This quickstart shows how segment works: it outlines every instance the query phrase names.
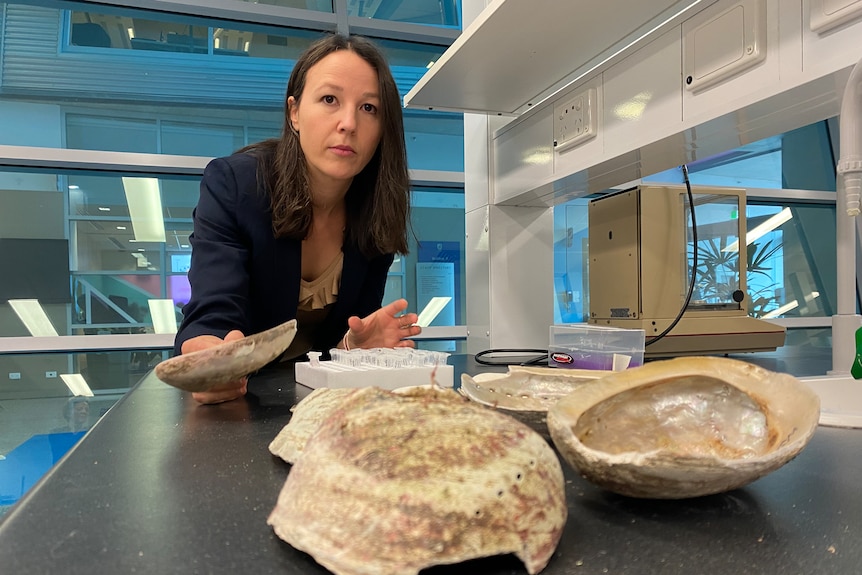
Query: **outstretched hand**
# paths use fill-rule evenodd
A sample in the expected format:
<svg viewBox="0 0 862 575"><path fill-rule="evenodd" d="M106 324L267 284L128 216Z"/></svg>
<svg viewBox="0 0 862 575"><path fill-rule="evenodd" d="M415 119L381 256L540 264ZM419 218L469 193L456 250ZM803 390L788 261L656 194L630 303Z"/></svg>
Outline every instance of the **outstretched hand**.
<svg viewBox="0 0 862 575"><path fill-rule="evenodd" d="M364 318L353 316L348 319L349 330L346 337L347 342L350 348L401 347L415 347L415 342L407 338L421 334L421 327L414 324L419 320L416 313L402 313L407 309L408 303L405 299L399 299L381 308Z"/></svg>
<svg viewBox="0 0 862 575"><path fill-rule="evenodd" d="M246 394L248 378L247 376L213 388L204 392L193 392L193 398L201 404L214 404L234 400ZM202 350L222 344L226 342L242 339L245 335L238 330L233 330L227 334L223 340L215 336L209 335L198 336L183 342L181 351L184 354Z"/></svg>

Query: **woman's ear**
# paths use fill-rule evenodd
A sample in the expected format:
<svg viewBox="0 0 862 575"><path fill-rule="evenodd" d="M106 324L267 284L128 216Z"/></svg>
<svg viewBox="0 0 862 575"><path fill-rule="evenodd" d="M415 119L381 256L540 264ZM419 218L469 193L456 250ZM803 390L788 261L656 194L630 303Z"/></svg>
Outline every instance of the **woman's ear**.
<svg viewBox="0 0 862 575"><path fill-rule="evenodd" d="M294 131L298 132L298 102L293 96L289 96L287 100L288 111L288 115L291 127Z"/></svg>

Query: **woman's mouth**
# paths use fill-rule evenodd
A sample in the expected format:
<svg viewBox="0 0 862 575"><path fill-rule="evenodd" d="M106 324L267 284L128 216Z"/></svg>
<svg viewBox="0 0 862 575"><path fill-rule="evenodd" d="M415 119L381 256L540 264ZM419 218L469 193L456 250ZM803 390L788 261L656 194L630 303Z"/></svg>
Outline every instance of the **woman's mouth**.
<svg viewBox="0 0 862 575"><path fill-rule="evenodd" d="M348 146L334 146L329 148L334 153L340 156L349 156L355 154L355 152L352 147Z"/></svg>

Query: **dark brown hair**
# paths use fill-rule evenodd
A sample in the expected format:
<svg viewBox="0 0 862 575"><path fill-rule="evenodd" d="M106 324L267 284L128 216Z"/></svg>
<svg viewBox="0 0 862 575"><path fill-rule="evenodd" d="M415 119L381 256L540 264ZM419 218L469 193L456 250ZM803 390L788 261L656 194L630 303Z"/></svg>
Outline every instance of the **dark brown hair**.
<svg viewBox="0 0 862 575"><path fill-rule="evenodd" d="M376 152L362 171L354 177L345 199L347 216L345 242L353 242L367 258L387 253L408 253L407 228L409 221L409 182L400 95L387 63L379 49L367 39L357 36L332 35L316 41L298 59L290 76L285 97L284 121L280 138L268 140L245 147L239 151L253 153L258 159L258 178L270 195L273 229L275 236L304 240L311 225L312 208L306 161L300 145L298 134L292 129L287 101L292 95L298 103L301 99L309 69L325 57L338 50L350 50L367 62L377 72L381 105L380 113L382 133Z"/></svg>

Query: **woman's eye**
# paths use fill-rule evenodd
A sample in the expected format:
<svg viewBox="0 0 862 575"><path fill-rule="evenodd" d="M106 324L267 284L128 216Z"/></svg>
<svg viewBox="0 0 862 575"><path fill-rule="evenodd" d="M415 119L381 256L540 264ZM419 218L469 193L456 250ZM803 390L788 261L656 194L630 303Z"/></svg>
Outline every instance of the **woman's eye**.
<svg viewBox="0 0 862 575"><path fill-rule="evenodd" d="M330 104L334 103L335 101L335 97L331 95L327 95L322 98L322 99L325 103Z"/></svg>
<svg viewBox="0 0 862 575"><path fill-rule="evenodd" d="M371 104L367 103L362 105L363 112L364 111L370 113L376 113L377 109L376 105Z"/></svg>

